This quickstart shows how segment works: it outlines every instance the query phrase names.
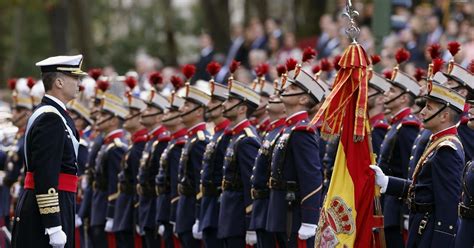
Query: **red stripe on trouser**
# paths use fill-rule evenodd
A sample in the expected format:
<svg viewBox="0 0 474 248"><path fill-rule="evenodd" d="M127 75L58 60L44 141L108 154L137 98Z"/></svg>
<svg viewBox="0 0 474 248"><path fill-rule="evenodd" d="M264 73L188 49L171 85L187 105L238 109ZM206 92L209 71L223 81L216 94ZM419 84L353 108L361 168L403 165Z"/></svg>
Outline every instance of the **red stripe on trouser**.
<svg viewBox="0 0 474 248"><path fill-rule="evenodd" d="M307 240L302 240L298 238L297 239L297 247L300 248L307 248Z"/></svg>
<svg viewBox="0 0 474 248"><path fill-rule="evenodd" d="M81 244L80 239L80 231L78 226L76 229L75 227L75 247L81 247L80 244Z"/></svg>
<svg viewBox="0 0 474 248"><path fill-rule="evenodd" d="M109 248L116 248L116 242L114 233L107 233L108 245Z"/></svg>

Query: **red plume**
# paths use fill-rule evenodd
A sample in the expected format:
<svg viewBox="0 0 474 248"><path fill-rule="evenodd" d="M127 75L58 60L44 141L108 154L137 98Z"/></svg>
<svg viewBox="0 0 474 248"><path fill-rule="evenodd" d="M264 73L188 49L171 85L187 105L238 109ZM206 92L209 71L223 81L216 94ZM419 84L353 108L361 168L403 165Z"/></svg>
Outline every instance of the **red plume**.
<svg viewBox="0 0 474 248"><path fill-rule="evenodd" d="M11 79L8 79L7 83L9 88L11 89L9 90L14 90L16 89L16 85L17 79L15 78L10 78Z"/></svg>
<svg viewBox="0 0 474 248"><path fill-rule="evenodd" d="M397 59L397 64L400 64L407 61L410 57L411 55L409 51L403 48L399 48L401 49L398 49L395 55L396 61Z"/></svg>
<svg viewBox="0 0 474 248"><path fill-rule="evenodd" d="M104 92L108 89L110 85L108 81L106 80L98 80L97 83L97 87Z"/></svg>
<svg viewBox="0 0 474 248"><path fill-rule="evenodd" d="M27 85L30 89L31 90L34 86L36 82L32 77L28 77L27 80Z"/></svg>
<svg viewBox="0 0 474 248"><path fill-rule="evenodd" d="M312 69L313 74L316 74L320 72L321 70L321 69L320 65L317 65L317 64L313 66Z"/></svg>
<svg viewBox="0 0 474 248"><path fill-rule="evenodd" d="M263 77L268 73L269 69L269 65L267 63L264 63L260 64L260 65L256 67L255 71L257 75L257 77Z"/></svg>
<svg viewBox="0 0 474 248"><path fill-rule="evenodd" d="M135 77L131 76L127 76L125 80L124 81L126 85L130 88L130 90L134 89L137 84L137 79Z"/></svg>
<svg viewBox="0 0 474 248"><path fill-rule="evenodd" d="M213 61L208 64L206 69L207 71L211 76L211 77L215 77L220 70L221 69L221 65L217 62Z"/></svg>
<svg viewBox="0 0 474 248"><path fill-rule="evenodd" d="M287 71L291 71L295 69L298 62L294 59L292 58L290 58L286 60L286 67Z"/></svg>
<svg viewBox="0 0 474 248"><path fill-rule="evenodd" d="M432 66L433 70L433 76L436 72L441 71L441 70L443 66L444 62L441 58L437 58L432 60L433 68Z"/></svg>
<svg viewBox="0 0 474 248"><path fill-rule="evenodd" d="M156 71L156 72L151 73L149 77L149 82L153 85L155 86L163 83L163 78L160 72Z"/></svg>
<svg viewBox="0 0 474 248"><path fill-rule="evenodd" d="M459 42L455 41L452 41L447 44L447 48L453 57L460 51L460 46L461 46Z"/></svg>
<svg viewBox="0 0 474 248"><path fill-rule="evenodd" d="M419 81L423 79L425 76L426 78L426 70L423 69L418 67L418 69L417 67L414 75L414 76L417 81Z"/></svg>
<svg viewBox="0 0 474 248"><path fill-rule="evenodd" d="M381 57L379 55L375 54L370 57L371 59L372 65L376 65L377 64L381 61Z"/></svg>
<svg viewBox="0 0 474 248"><path fill-rule="evenodd" d="M431 59L439 58L441 55L441 46L438 44L437 43L430 45L427 49L428 53L429 52Z"/></svg>
<svg viewBox="0 0 474 248"><path fill-rule="evenodd" d="M240 66L240 62L235 60L234 59L231 63L231 66L230 64L229 69L230 73L234 73L238 68Z"/></svg>
<svg viewBox="0 0 474 248"><path fill-rule="evenodd" d="M79 91L82 92L86 89L85 88L82 84L80 85L79 86Z"/></svg>
<svg viewBox="0 0 474 248"><path fill-rule="evenodd" d="M327 72L332 70L332 66L328 59L326 58L324 58L320 60L320 67L322 71L326 71Z"/></svg>
<svg viewBox="0 0 474 248"><path fill-rule="evenodd" d="M303 63L307 62L311 60L316 56L316 52L313 48L308 46L304 49L302 57L302 61Z"/></svg>
<svg viewBox="0 0 474 248"><path fill-rule="evenodd" d="M191 79L194 75L196 71L196 67L195 66L191 64L189 64L185 65L182 69L182 72L184 75L186 79L187 80Z"/></svg>
<svg viewBox="0 0 474 248"><path fill-rule="evenodd" d="M472 60L471 61L467 68L469 72L470 71L473 75L474 73L474 59Z"/></svg>
<svg viewBox="0 0 474 248"><path fill-rule="evenodd" d="M390 79L391 81L392 75L392 70L386 70L382 72L384 73L383 74L386 79Z"/></svg>
<svg viewBox="0 0 474 248"><path fill-rule="evenodd" d="M172 76L171 76L170 80L176 90L184 86L183 80L178 76L174 75Z"/></svg>
<svg viewBox="0 0 474 248"><path fill-rule="evenodd" d="M339 64L339 62L341 58L341 56L340 55L336 55L333 59L333 65L336 71L337 71L341 68Z"/></svg>
<svg viewBox="0 0 474 248"><path fill-rule="evenodd" d="M278 76L279 77L281 77L285 72L286 74L286 69L285 65L279 64L281 65L277 65L276 68Z"/></svg>
<svg viewBox="0 0 474 248"><path fill-rule="evenodd" d="M93 78L93 79L97 81L97 80L102 74L102 69L100 68L93 68L88 71L89 76Z"/></svg>

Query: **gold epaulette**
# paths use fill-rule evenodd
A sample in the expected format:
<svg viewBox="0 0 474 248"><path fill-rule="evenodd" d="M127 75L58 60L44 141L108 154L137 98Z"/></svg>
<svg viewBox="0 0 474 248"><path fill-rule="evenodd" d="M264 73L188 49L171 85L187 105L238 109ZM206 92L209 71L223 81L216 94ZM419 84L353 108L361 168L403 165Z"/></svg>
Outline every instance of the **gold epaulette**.
<svg viewBox="0 0 474 248"><path fill-rule="evenodd" d="M446 140L444 141L439 144L438 144L437 148L442 148L440 147L446 146L450 147L454 150L456 151L457 149L456 145L453 141L449 140Z"/></svg>
<svg viewBox="0 0 474 248"><path fill-rule="evenodd" d="M118 147L124 147L125 145L120 138L115 138L114 140L114 144Z"/></svg>
<svg viewBox="0 0 474 248"><path fill-rule="evenodd" d="M55 188L50 188L47 194L37 194L36 197L37 202L39 209L40 214L44 215L47 214L51 214L60 212L59 203L58 193Z"/></svg>
<svg viewBox="0 0 474 248"><path fill-rule="evenodd" d="M244 129L244 130L247 136L250 137L256 137L256 136L252 130L251 128L247 127L245 128Z"/></svg>
<svg viewBox="0 0 474 248"><path fill-rule="evenodd" d="M205 134L202 130L198 130L200 131L197 131L197 136L199 140L200 141L204 141L206 138Z"/></svg>

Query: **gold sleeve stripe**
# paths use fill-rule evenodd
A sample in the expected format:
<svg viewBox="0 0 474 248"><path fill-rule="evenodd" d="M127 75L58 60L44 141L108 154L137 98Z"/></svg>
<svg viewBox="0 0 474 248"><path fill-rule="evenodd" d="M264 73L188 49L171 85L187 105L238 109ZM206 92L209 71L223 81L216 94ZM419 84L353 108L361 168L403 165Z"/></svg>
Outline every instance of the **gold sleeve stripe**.
<svg viewBox="0 0 474 248"><path fill-rule="evenodd" d="M38 205L45 204L55 203L59 203L59 200L57 199L53 199L55 200L41 201L37 201Z"/></svg>
<svg viewBox="0 0 474 248"><path fill-rule="evenodd" d="M44 215L47 214L51 214L60 212L60 210L59 206L55 206L57 207L40 208L40 210L39 208L40 214Z"/></svg>
<svg viewBox="0 0 474 248"><path fill-rule="evenodd" d="M56 200L58 200L58 197L53 197L51 198L37 199L37 202L46 202Z"/></svg>
<svg viewBox="0 0 474 248"><path fill-rule="evenodd" d="M57 206L60 204L57 202L53 203L39 204L38 203L39 208L43 208L48 207Z"/></svg>
<svg viewBox="0 0 474 248"><path fill-rule="evenodd" d="M322 185L321 184L318 188L307 195L301 200L301 204L306 200L313 196L314 195L322 189Z"/></svg>
<svg viewBox="0 0 474 248"><path fill-rule="evenodd" d="M37 200L38 199L42 199L51 198L58 197L58 193L54 193L52 194L42 194L36 195Z"/></svg>

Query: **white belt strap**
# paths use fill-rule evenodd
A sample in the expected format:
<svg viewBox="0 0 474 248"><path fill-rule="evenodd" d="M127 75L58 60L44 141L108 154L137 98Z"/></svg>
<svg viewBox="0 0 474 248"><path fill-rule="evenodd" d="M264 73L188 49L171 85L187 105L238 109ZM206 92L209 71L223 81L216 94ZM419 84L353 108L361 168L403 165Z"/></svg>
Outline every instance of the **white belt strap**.
<svg viewBox="0 0 474 248"><path fill-rule="evenodd" d="M25 157L25 163L28 168L27 149L27 141L28 133L31 127L34 122L41 114L46 113L54 113L59 116L62 120L71 139L73 146L76 158L77 159L78 154L79 142L76 138L73 131L72 130L67 123L66 120L56 108L52 106L48 105L39 108L35 110L28 120L28 121L25 133L24 149Z"/></svg>

